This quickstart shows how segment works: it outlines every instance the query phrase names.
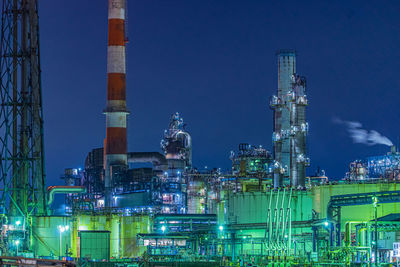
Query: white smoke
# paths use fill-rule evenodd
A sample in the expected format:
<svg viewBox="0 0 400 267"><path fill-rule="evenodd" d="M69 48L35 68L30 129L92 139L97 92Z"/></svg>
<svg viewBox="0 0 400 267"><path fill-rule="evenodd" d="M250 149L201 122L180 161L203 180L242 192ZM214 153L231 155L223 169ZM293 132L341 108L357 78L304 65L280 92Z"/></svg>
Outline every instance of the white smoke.
<svg viewBox="0 0 400 267"><path fill-rule="evenodd" d="M376 131L374 130L367 130L362 128L362 124L360 122L348 121L344 121L338 118L334 118L333 121L334 122L338 124L342 124L346 126L351 138L352 138L354 143L358 143L367 145L371 146L380 144L388 146L393 146L393 144L390 140L390 139L382 135Z"/></svg>

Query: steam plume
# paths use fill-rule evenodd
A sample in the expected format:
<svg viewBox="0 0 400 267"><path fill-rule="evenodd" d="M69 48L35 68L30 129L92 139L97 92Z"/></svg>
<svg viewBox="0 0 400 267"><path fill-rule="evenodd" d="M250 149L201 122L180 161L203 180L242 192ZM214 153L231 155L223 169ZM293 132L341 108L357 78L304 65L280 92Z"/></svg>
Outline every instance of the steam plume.
<svg viewBox="0 0 400 267"><path fill-rule="evenodd" d="M344 121L338 118L333 118L333 122L338 124L342 124L346 126L351 138L352 138L354 143L358 143L367 145L371 146L380 144L388 146L393 146L393 144L390 140L390 139L382 135L376 131L374 130L367 130L362 128L362 124L360 122L350 121Z"/></svg>

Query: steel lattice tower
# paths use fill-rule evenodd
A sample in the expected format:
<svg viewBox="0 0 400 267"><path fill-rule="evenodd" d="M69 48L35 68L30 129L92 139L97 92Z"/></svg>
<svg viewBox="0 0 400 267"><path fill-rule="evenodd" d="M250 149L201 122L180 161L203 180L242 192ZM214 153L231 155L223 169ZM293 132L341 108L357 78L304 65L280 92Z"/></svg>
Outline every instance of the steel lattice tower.
<svg viewBox="0 0 400 267"><path fill-rule="evenodd" d="M23 217L25 222L32 214L41 215L47 214L47 204L45 190L43 127L43 119L39 46L38 4L38 0L2 0L2 5L0 54L0 98L1 102L0 111L0 151L1 155L0 172L0 197L2 212L11 217Z"/></svg>

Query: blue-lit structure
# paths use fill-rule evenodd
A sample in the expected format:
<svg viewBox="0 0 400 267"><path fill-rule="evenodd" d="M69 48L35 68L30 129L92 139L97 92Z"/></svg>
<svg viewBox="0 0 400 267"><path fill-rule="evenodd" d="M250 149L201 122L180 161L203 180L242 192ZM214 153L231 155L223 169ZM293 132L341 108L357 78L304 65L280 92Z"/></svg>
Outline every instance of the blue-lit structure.
<svg viewBox="0 0 400 267"><path fill-rule="evenodd" d="M356 180L361 181L366 180L377 179L400 180L400 153L397 151L395 146L391 146L391 151L384 155L372 156L368 157L364 160L355 160L349 164L349 170L346 174L346 180Z"/></svg>
<svg viewBox="0 0 400 267"><path fill-rule="evenodd" d="M131 152L126 155L131 168L125 169L110 169L113 173L112 202L112 209L123 211L130 214L143 212L154 213L171 213L178 214L187 212L187 175L192 171L192 155L191 136L185 129L185 123L178 113L174 113L171 117L168 129L164 131L164 135L161 144L162 153L158 152ZM67 213L78 212L103 209L105 205L104 192L104 173L103 169L104 153L103 147L92 150L87 156L84 170L72 169L66 169L63 178L66 186L82 186L86 188L86 192L82 194L67 194L66 201Z"/></svg>
<svg viewBox="0 0 400 267"><path fill-rule="evenodd" d="M385 155L369 157L367 158L366 167L367 165L368 174L370 178L379 178L396 179L396 180L400 178L400 153L396 152L394 146L391 152Z"/></svg>

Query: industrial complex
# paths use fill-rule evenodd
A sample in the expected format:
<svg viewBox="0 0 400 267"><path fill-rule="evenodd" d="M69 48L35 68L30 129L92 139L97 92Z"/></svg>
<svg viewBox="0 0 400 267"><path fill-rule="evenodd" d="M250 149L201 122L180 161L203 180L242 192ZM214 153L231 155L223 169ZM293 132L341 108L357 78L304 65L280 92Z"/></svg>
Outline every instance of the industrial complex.
<svg viewBox="0 0 400 267"><path fill-rule="evenodd" d="M83 168L66 168L59 185L46 185L44 148L41 74L40 62L37 0L2 0L0 54L0 143L1 153L0 176L0 265L5 266L285 266L386 266L398 264L400 254L400 174L400 155L395 146L388 147L387 154L349 162L349 170L342 180L331 181L322 171L312 176L305 174L311 160L307 154L307 136L309 129L306 117L308 104L307 81L296 69L296 50L281 49L276 52L278 80L276 94L268 98L271 117L273 146L270 150L260 146L246 143L238 144L238 151L226 152L232 163L231 171L211 169L199 170L192 160L192 142L190 127L179 112L165 117L166 130L160 129L160 150L147 152L127 151L127 118L130 114L126 96L125 26L126 0L108 0L107 97L104 111L106 124L104 142L87 153ZM65 196L65 215L56 215L51 206L57 194Z"/></svg>

